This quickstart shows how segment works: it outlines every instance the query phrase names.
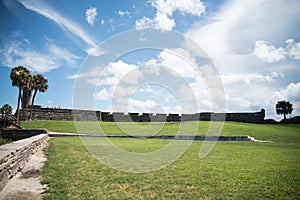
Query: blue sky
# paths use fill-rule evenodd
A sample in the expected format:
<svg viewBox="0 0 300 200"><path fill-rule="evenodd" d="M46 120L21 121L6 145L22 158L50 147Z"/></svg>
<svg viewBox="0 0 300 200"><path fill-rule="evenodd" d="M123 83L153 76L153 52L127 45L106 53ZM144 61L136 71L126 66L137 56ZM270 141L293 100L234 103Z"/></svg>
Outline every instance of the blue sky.
<svg viewBox="0 0 300 200"><path fill-rule="evenodd" d="M197 97L198 108L188 112L209 111L213 110L209 95L209 91L205 91L205 83L198 78L191 75L192 71L183 63L179 66L176 65L182 62L174 53L185 54L184 50L176 49L147 50L129 53L121 56L107 65L107 73L99 83L99 73L90 73L82 74L80 68L87 58L93 56L101 56L101 50L97 46L118 34L130 30L142 30L146 28L152 28L165 32L176 31L186 36L198 44L210 57L222 81L225 94L225 111L230 112L258 111L262 108L266 109L267 118L278 118L275 113L275 103L279 100L288 100L294 105L294 115L300 115L300 0L259 0L255 1L225 0L204 1L196 0L151 0L147 1L135 0L127 1L115 0L111 1L69 0L52 1L40 0L0 0L1 19L0 24L0 89L2 94L0 98L0 105L8 103L16 109L17 95L17 88L12 88L9 75L12 68L21 65L25 66L33 73L42 73L49 79L49 90L43 94L37 94L36 103L45 107L52 107L73 108L74 82L84 76L88 82L95 87L95 109L107 111L113 110L111 103L118 80L122 79L129 71L136 70L135 78L141 78L143 71L138 68L152 63L168 66L178 73L188 81L188 85ZM126 92L131 91L126 105L129 112L181 112L181 104L176 96L176 92L157 84L138 85L135 89L123 88Z"/></svg>

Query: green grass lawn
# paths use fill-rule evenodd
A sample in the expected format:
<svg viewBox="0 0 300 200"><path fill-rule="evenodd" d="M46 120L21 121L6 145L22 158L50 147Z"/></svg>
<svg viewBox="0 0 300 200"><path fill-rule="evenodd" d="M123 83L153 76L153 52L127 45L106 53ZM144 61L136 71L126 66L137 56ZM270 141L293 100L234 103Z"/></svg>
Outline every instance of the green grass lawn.
<svg viewBox="0 0 300 200"><path fill-rule="evenodd" d="M284 141L289 141L292 137L300 139L300 124L279 124L275 125L265 124L256 124L233 122L225 122L224 125L223 130L221 135L227 136L244 135L248 135L256 138L261 140ZM77 133L77 131L73 121L39 120L41 121L23 121L21 125L24 128L46 128L50 131L56 132L60 132ZM82 127L84 127L85 133L100 133L94 127L99 125L105 134L126 134L113 122L76 122ZM177 133L180 123L171 123L165 123L165 125L160 131L157 135L173 135ZM133 123L122 122L122 127L129 129L138 129L142 134L143 130L147 128L148 123L138 122L140 123L134 123L135 126L132 126ZM197 135L205 135L208 129L210 122L206 121L200 121L199 126L197 131ZM185 122L184 125L186 127L185 134L189 134L189 124L199 123L197 122ZM153 126L160 126L163 124L155 121ZM211 122L212 123L212 124L217 122Z"/></svg>
<svg viewBox="0 0 300 200"><path fill-rule="evenodd" d="M0 145L7 144L5 143L10 143L11 141L12 140L4 139L0 137Z"/></svg>
<svg viewBox="0 0 300 200"><path fill-rule="evenodd" d="M6 144L11 142L12 141L7 139L1 138L1 129L0 132L0 145Z"/></svg>
<svg viewBox="0 0 300 200"><path fill-rule="evenodd" d="M226 122L223 130L222 135L249 135L259 139L274 141L265 143L253 142L218 142L208 156L200 160L198 156L202 141L194 141L188 150L176 161L168 167L153 172L137 174L123 172L112 169L95 159L86 149L79 138L51 138L49 147L44 150L48 159L45 164L43 171L43 183L50 185L45 199L300 199L300 125L262 125L230 122ZM125 150L132 152L149 152L160 148L170 142L168 140L136 139L110 139L113 143ZM76 132L73 122L37 121L23 122L23 127L47 128L52 131L71 132ZM110 133L124 134L112 123L100 123ZM177 129L178 123L167 123L165 128L159 134L168 134ZM197 134L205 134L209 123L201 121Z"/></svg>

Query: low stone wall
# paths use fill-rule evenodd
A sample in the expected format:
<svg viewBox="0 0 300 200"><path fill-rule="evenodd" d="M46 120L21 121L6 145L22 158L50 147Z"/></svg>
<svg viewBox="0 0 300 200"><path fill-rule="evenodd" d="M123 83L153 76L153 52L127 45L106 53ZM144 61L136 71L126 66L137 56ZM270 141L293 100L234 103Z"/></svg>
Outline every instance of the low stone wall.
<svg viewBox="0 0 300 200"><path fill-rule="evenodd" d="M0 147L0 190L1 192L9 180L10 179L15 176L18 172L22 170L25 165L29 160L34 153L40 148L42 148L45 144L46 146L48 135L46 134L41 134L25 139L16 141L8 144L2 145Z"/></svg>
<svg viewBox="0 0 300 200"><path fill-rule="evenodd" d="M124 122L165 122L188 121L224 121L231 121L253 123L264 123L265 111L263 108L260 112L229 113L222 113L204 112L192 114L186 114L178 115L180 114L148 113L127 113L117 112L111 113L98 111L86 110L47 108L34 108L32 118L34 120L64 120L87 121L106 121L111 122L115 121ZM26 120L29 115L30 109L21 109L20 112L20 120Z"/></svg>

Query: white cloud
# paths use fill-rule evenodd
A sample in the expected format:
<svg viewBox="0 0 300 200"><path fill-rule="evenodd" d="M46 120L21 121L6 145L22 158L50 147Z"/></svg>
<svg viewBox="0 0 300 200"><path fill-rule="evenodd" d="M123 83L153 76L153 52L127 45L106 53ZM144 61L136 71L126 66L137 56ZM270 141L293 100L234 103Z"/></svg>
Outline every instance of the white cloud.
<svg viewBox="0 0 300 200"><path fill-rule="evenodd" d="M288 56L292 59L299 60L300 58L300 43L296 43L293 39L290 39L286 40L286 46L285 48L281 47L276 48L276 47L263 40L256 41L255 46L253 53L255 55L264 62L269 62L269 63L281 61L285 59L287 55Z"/></svg>
<svg viewBox="0 0 300 200"><path fill-rule="evenodd" d="M95 57L103 55L105 52L100 46L95 46L97 47L93 47L86 49L86 52L91 56L95 56Z"/></svg>
<svg viewBox="0 0 300 200"><path fill-rule="evenodd" d="M128 100L135 91L136 87L134 86L127 86L119 84L120 85L115 86L110 88L112 93L112 97L115 101L119 102L120 106L125 106L124 105L124 100ZM123 101L123 105L122 104Z"/></svg>
<svg viewBox="0 0 300 200"><path fill-rule="evenodd" d="M260 41L256 41L255 46L253 53L255 55L264 62L269 62L269 63L281 61L285 59L285 56L286 52L284 48L280 47L281 48L276 48L275 46L271 45L265 41L261 40Z"/></svg>
<svg viewBox="0 0 300 200"><path fill-rule="evenodd" d="M105 22L102 18L100 22L102 24L100 25L105 25Z"/></svg>
<svg viewBox="0 0 300 200"><path fill-rule="evenodd" d="M114 87L121 81L128 84L136 84L138 80L138 79L142 77L142 73L143 72L139 71L138 66L126 63L121 60L119 60L115 62L111 62L108 66L106 66L103 70L102 67L94 67L90 70L87 72L83 72L71 75L67 78L71 79L75 79L79 78L84 79L88 82L94 85L98 85L98 84L110 86Z"/></svg>
<svg viewBox="0 0 300 200"><path fill-rule="evenodd" d="M286 88L275 92L273 96L275 98L279 100L285 100L293 102L299 102L300 104L300 82L296 83L290 83Z"/></svg>
<svg viewBox="0 0 300 200"><path fill-rule="evenodd" d="M130 14L129 11L125 10L127 11L123 11L119 10L120 11L116 11L117 14L122 17L125 15L129 15Z"/></svg>
<svg viewBox="0 0 300 200"><path fill-rule="evenodd" d="M117 80L122 81L126 83L133 84L137 83L138 79L142 77L142 73L138 68L136 65L128 64L120 60L116 62L112 62L107 68L107 73L111 75L117 79Z"/></svg>
<svg viewBox="0 0 300 200"><path fill-rule="evenodd" d="M152 28L159 29L165 31L171 31L176 25L176 23L172 16L175 11L179 11L181 14L185 14L185 13L193 15L200 16L204 11L205 13L205 5L200 1L202 0L187 0L183 1L179 0L152 0L151 4L155 9L156 7L156 13L154 18L153 19L146 17L141 18L143 19L136 20L136 29L139 30L148 28Z"/></svg>
<svg viewBox="0 0 300 200"><path fill-rule="evenodd" d="M66 29L81 39L88 44L95 47L95 43L91 37L85 32L77 24L63 16L58 13L50 7L40 1L34 1L30 0L28 1L22 0L18 0L24 7L37 13L51 20L57 24L64 30Z"/></svg>
<svg viewBox="0 0 300 200"><path fill-rule="evenodd" d="M154 93L154 91L152 87L150 87L152 86L148 84L144 86L136 91L137 92Z"/></svg>
<svg viewBox="0 0 300 200"><path fill-rule="evenodd" d="M156 106L158 104L155 101L151 100L149 100L143 101L130 98L128 101L128 104L130 108L134 108L136 107L146 109L152 108Z"/></svg>
<svg viewBox="0 0 300 200"><path fill-rule="evenodd" d="M95 99L98 100L110 100L112 97L112 91L109 91L105 88L103 88L103 89L96 93L95 95Z"/></svg>
<svg viewBox="0 0 300 200"><path fill-rule="evenodd" d="M148 28L152 28L159 29L165 31L171 31L176 25L175 20L170 18L165 14L161 13L156 13L156 15L154 19L149 19L151 18L144 17L141 19L136 21L136 29L139 30L145 29Z"/></svg>
<svg viewBox="0 0 300 200"><path fill-rule="evenodd" d="M154 28L156 25L153 19L151 19L147 17L143 17L143 18L136 21L136 26L135 26L137 30L140 30L150 28Z"/></svg>
<svg viewBox="0 0 300 200"><path fill-rule="evenodd" d="M156 27L153 28L155 28L163 30L165 30L169 31L173 29L176 25L175 20L171 18L169 18L165 13L161 13L160 12L156 13L156 15L154 19L154 23Z"/></svg>
<svg viewBox="0 0 300 200"><path fill-rule="evenodd" d="M278 43L282 42L298 33L300 30L296 19L300 18L300 12L297 8L300 6L300 2L296 0L292 0L287 4L284 0L264 1L266 0L250 1L229 0L225 2L223 6L210 18L206 21L198 24L196 23L186 34L199 44L213 60L214 63L218 69L223 72L243 72L245 69L255 71L259 70L263 67L258 60L254 59L253 51L253 47L256 41L261 40L270 41Z"/></svg>
<svg viewBox="0 0 300 200"><path fill-rule="evenodd" d="M221 75L222 80L224 85L237 85L242 83L251 84L255 83L256 82L262 83L263 82L269 82L269 83L273 82L275 78L282 78L284 75L282 73L276 72L272 72L269 74L265 75L258 73L248 73L238 74L240 73L234 74L225 74Z"/></svg>
<svg viewBox="0 0 300 200"><path fill-rule="evenodd" d="M184 0L186 1L178 0L152 0L151 2L153 7L155 7L156 8L158 12L168 14L166 15L172 16L173 14L173 12L178 11L182 14L188 13L186 14L188 14L200 16L204 11L205 13L205 5L199 0Z"/></svg>
<svg viewBox="0 0 300 200"><path fill-rule="evenodd" d="M124 111L140 113L164 113L168 114L169 113L181 113L181 110L180 106L172 106L162 105L157 102L153 100L146 100L144 101L130 98L127 102L127 107Z"/></svg>
<svg viewBox="0 0 300 200"><path fill-rule="evenodd" d="M197 75L197 71L195 71L195 67L197 67L197 65L194 57L189 54L189 52L183 49L179 48L175 49L165 49L159 54L157 63L158 63L166 67L171 74L176 77L181 77L185 78L192 77L196 77Z"/></svg>
<svg viewBox="0 0 300 200"><path fill-rule="evenodd" d="M286 48L287 50L287 54L293 59L300 60L300 43L296 43L293 39L288 39L287 41L286 39L286 44L287 44Z"/></svg>
<svg viewBox="0 0 300 200"><path fill-rule="evenodd" d="M292 116L299 116L300 112L300 82L295 83L291 82L293 83L289 83L285 88L278 90L274 91L272 95L270 95L269 102L266 106L267 110L268 108L267 112L270 112L270 115L274 118L278 120L282 120L282 116L280 116L276 115L275 108L275 104L279 101L285 100L288 101L293 104L293 109Z"/></svg>
<svg viewBox="0 0 300 200"><path fill-rule="evenodd" d="M69 79L83 79L87 80L95 78L99 79L99 78L101 75L102 71L100 71L98 66L96 66L94 67L89 70L82 72L71 75L68 76Z"/></svg>
<svg viewBox="0 0 300 200"><path fill-rule="evenodd" d="M116 77L114 76L112 77L106 77L106 78L101 80L99 84L110 86L114 86L118 84L120 80Z"/></svg>
<svg viewBox="0 0 300 200"><path fill-rule="evenodd" d="M257 111L265 107L267 114L267 118L272 117L276 117L274 110L275 101L272 97L279 87L283 87L289 79L293 79L294 82L298 82L299 63L297 59L299 54L299 46L298 46L300 26L297 26L300 16L300 1L296 0L292 0L287 3L283 0L265 1L267 0L248 1L230 0L225 2L213 16L206 20L194 25L186 34L188 36L202 47L214 63L222 78L226 96L226 107L227 111L232 112L239 111L243 112L250 111ZM262 47L260 56L269 61L282 61L277 63L263 62L253 54L254 46L257 41L269 41L267 42L258 42L258 47Z"/></svg>
<svg viewBox="0 0 300 200"><path fill-rule="evenodd" d="M17 66L22 65L26 67L31 71L44 73L63 66L65 65L72 66L77 66L77 60L79 57L73 54L66 49L59 47L52 42L47 44L47 48L45 53L43 53L34 49L29 40L25 39L15 39L15 38L8 43L4 43L4 48L0 50L2 56L1 61L2 64L9 67L13 67Z"/></svg>
<svg viewBox="0 0 300 200"><path fill-rule="evenodd" d="M97 8L93 7L92 7L88 9L87 8L85 15L86 15L86 19L88 23L89 24L93 26L94 24L95 18L96 20L97 12Z"/></svg>
<svg viewBox="0 0 300 200"><path fill-rule="evenodd" d="M71 53L66 49L65 48L61 48L53 44L50 44L48 47L50 54L56 57L57 58L59 58L66 62L69 65L73 65L73 66L77 64L76 60L81 58Z"/></svg>

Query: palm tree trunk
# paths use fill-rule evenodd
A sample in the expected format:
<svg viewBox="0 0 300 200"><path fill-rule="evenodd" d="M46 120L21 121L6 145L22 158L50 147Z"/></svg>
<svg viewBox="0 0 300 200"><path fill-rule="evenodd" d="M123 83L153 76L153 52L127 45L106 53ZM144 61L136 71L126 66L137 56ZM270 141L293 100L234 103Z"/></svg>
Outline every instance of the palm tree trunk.
<svg viewBox="0 0 300 200"><path fill-rule="evenodd" d="M18 100L17 105L17 119L19 122L19 114L20 116L19 112L21 97L21 88L19 88Z"/></svg>
<svg viewBox="0 0 300 200"><path fill-rule="evenodd" d="M29 118L30 122L31 121L33 109L34 103L35 98L38 90L36 89L35 88L34 94L32 98L31 108Z"/></svg>
<svg viewBox="0 0 300 200"><path fill-rule="evenodd" d="M284 113L284 123L286 123L286 113Z"/></svg>
<svg viewBox="0 0 300 200"><path fill-rule="evenodd" d="M31 104L31 99L32 91L29 89L25 88L24 90L23 88L22 104L22 108L26 108L25 109L29 108L29 107Z"/></svg>

